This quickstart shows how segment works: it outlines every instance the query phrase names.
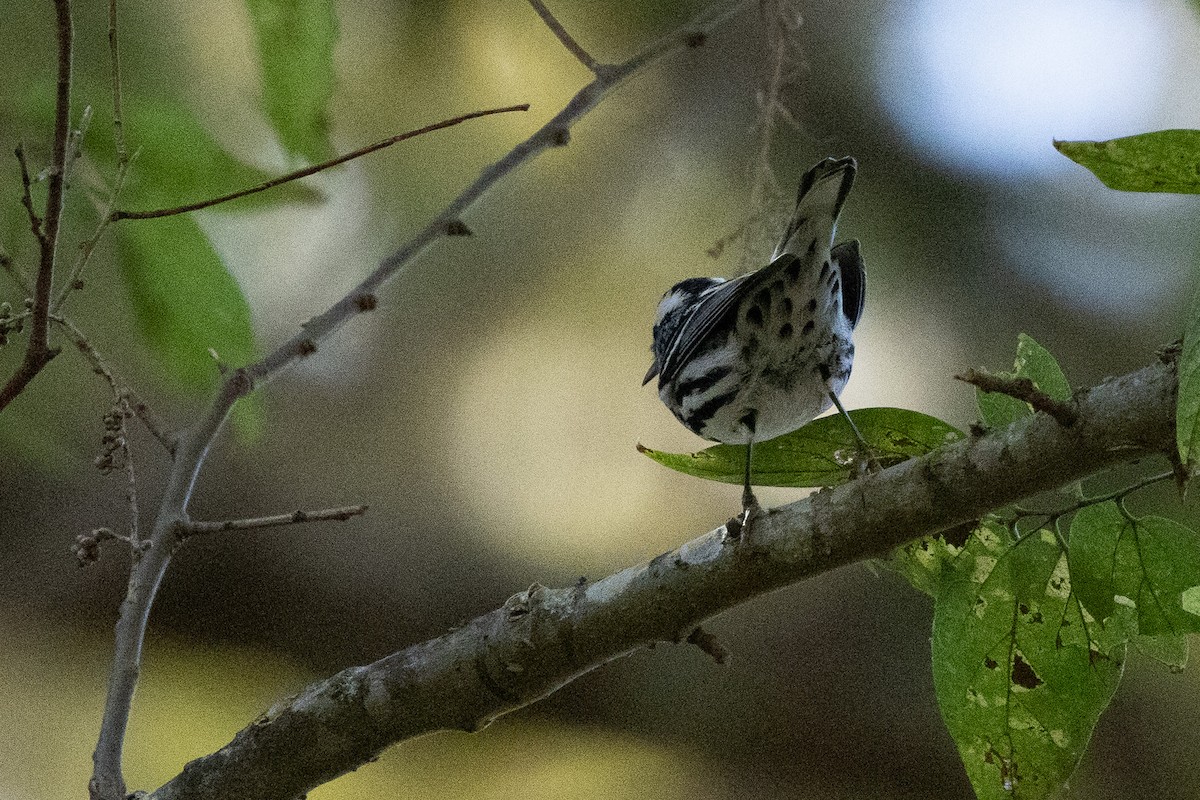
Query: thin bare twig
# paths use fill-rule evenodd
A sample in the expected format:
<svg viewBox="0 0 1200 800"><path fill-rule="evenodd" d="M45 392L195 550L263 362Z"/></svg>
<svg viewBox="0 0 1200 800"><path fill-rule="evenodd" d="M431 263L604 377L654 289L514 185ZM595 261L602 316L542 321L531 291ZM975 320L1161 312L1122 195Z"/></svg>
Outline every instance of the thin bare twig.
<svg viewBox="0 0 1200 800"><path fill-rule="evenodd" d="M128 401L130 410L170 454L174 451L176 439L169 432L165 425L133 389L118 377L104 358L85 335L69 318L55 314L50 317L64 332L92 367L94 373L104 379L109 385L116 396L124 396Z"/></svg>
<svg viewBox="0 0 1200 800"><path fill-rule="evenodd" d="M1036 410L1049 414L1065 427L1073 426L1078 418L1078 410L1075 403L1056 399L1039 389L1032 380L1026 377L1008 377L992 374L982 370L970 369L954 378L975 386L983 391L1007 395L1027 403Z"/></svg>
<svg viewBox="0 0 1200 800"><path fill-rule="evenodd" d="M1057 519L1090 506L1116 500L1122 500L1129 495L1144 488L1170 480L1177 474L1173 470L1144 478L1126 487L1101 495L1081 499L1073 504L1050 512L1016 507L1017 519L1028 517L1043 517L1047 518L1043 525L1049 524Z"/></svg>
<svg viewBox="0 0 1200 800"><path fill-rule="evenodd" d="M0 269L3 269L11 278L26 297L31 297L33 293L33 287L28 277L13 260L7 252L0 251Z"/></svg>
<svg viewBox="0 0 1200 800"><path fill-rule="evenodd" d="M122 107L122 86L120 72L120 64L118 38L117 0L109 0L108 9L108 37L110 53L113 105L114 116L113 121L118 168L122 167L128 163L129 155L124 137Z"/></svg>
<svg viewBox="0 0 1200 800"><path fill-rule="evenodd" d="M182 538L198 535L234 531L252 530L321 521L345 521L365 513L368 509L367 504L310 511L299 510L289 513L252 518L211 522L190 520L180 522L176 529L177 535Z"/></svg>
<svg viewBox="0 0 1200 800"><path fill-rule="evenodd" d="M44 246L45 238L43 230L43 222L35 208L31 189L32 181L23 145L19 142L14 151L18 163L22 187L22 205L25 209L31 231L40 246Z"/></svg>
<svg viewBox="0 0 1200 800"><path fill-rule="evenodd" d="M34 282L34 302L30 333L23 362L0 390L0 412L42 371L59 350L50 348L48 337L49 309L64 198L65 173L70 133L70 111L73 47L73 30L69 0L55 0L58 61L52 155L49 171L46 207L39 226L34 226L40 249L39 267ZM23 182L29 180L22 155Z"/></svg>
<svg viewBox="0 0 1200 800"><path fill-rule="evenodd" d="M73 265L51 305L51 313L59 313L72 293L83 287L83 274L108 226L113 222L112 214L127 179L133 160L126 156L123 160L119 159L114 183L107 202L100 215L95 229L90 237L81 243Z"/></svg>
<svg viewBox="0 0 1200 800"><path fill-rule="evenodd" d="M119 761L134 692L137 683L148 617L159 585L180 542L176 532L179 523L187 519L187 509L197 477L211 446L236 400L255 390L296 361L314 354L319 344L353 318L376 307L377 290L436 241L449 234L476 201L511 172L545 150L567 144L571 127L603 100L615 87L666 53L703 44L706 33L749 4L749 0L740 0L702 15L684 27L652 43L625 62L604 69L543 126L498 161L488 167L419 233L377 265L376 269L329 308L304 323L300 331L261 360L246 367L229 370L207 412L181 436L147 548L133 566L116 629L113 664L96 753L97 776L103 769L104 782L92 781L104 791L93 791L92 800L121 800L125 794Z"/></svg>
<svg viewBox="0 0 1200 800"><path fill-rule="evenodd" d="M140 220L166 217L203 209L273 188L308 176L418 136L457 125L466 121L486 116L528 110L530 106L526 103L468 113L406 132L358 149L313 166L303 168L270 180L256 186L236 191L219 197L171 208L148 211L137 211L115 210L110 215L112 220Z"/></svg>
<svg viewBox="0 0 1200 800"><path fill-rule="evenodd" d="M529 0L530 4L564 47L584 66L593 73L597 73L602 67L571 35L541 0Z"/></svg>

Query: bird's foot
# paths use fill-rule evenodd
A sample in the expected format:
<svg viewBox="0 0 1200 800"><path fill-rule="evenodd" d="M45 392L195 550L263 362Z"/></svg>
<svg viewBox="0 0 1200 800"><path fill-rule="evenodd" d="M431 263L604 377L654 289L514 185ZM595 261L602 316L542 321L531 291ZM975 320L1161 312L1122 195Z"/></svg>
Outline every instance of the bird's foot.
<svg viewBox="0 0 1200 800"><path fill-rule="evenodd" d="M763 509L751 491L743 494L743 509L741 513L726 522L726 538L744 543L749 539L755 521L763 513Z"/></svg>

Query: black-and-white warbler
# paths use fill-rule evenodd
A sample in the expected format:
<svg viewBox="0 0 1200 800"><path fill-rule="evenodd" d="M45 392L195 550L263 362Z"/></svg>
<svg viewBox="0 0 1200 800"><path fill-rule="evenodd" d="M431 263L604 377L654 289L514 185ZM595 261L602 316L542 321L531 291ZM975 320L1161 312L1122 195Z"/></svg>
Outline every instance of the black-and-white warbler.
<svg viewBox="0 0 1200 800"><path fill-rule="evenodd" d="M758 505L751 488L752 444L796 430L834 404L850 424L863 450L862 438L837 398L850 376L854 353L852 333L862 313L865 293L865 271L857 239L833 247L837 219L857 172L854 158L825 159L810 169L800 181L795 211L768 266L737 278L690 278L674 285L659 302L653 333L653 361L643 384L658 376L659 398L687 428L705 438L726 444L747 444L743 505L745 524Z"/></svg>

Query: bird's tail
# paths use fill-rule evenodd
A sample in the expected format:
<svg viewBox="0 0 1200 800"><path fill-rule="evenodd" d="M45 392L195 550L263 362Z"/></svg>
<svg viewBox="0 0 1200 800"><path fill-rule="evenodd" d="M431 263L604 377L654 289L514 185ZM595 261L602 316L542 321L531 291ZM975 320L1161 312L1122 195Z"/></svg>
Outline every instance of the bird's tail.
<svg viewBox="0 0 1200 800"><path fill-rule="evenodd" d="M772 256L772 260L785 253L803 256L814 241L817 248L826 249L830 247L836 227L837 218L853 183L857 167L856 160L850 156L838 159L827 158L812 167L801 179L798 191L796 209L784 235Z"/></svg>

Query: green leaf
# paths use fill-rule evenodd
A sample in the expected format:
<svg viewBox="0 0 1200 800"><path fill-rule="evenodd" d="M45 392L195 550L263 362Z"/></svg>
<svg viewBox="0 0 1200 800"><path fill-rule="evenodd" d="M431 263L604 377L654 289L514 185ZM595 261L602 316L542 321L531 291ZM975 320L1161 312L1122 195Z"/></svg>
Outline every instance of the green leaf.
<svg viewBox="0 0 1200 800"><path fill-rule="evenodd" d="M194 221L187 215L124 225L119 228L120 264L134 309L138 328L171 378L186 391L197 393L210 389L219 378L217 367L208 351L211 347L225 363L239 367L254 359L255 349L249 309L240 289Z"/></svg>
<svg viewBox="0 0 1200 800"><path fill-rule="evenodd" d="M265 110L285 150L312 163L325 161L334 155L329 139L328 105L335 85L333 51L339 34L333 0L246 0L256 36L261 67Z"/></svg>
<svg viewBox="0 0 1200 800"><path fill-rule="evenodd" d="M1171 635L1155 636L1135 635L1132 640L1138 652L1166 666L1173 672L1181 672L1187 665L1189 653L1189 640L1187 635L1169 636Z"/></svg>
<svg viewBox="0 0 1200 800"><path fill-rule="evenodd" d="M276 176L237 160L223 149L185 106L172 101L147 99L128 94L124 99L124 124L130 149L137 152L120 201L121 207L142 210L165 208L206 200L266 182ZM212 207L216 210L240 210L270 206L285 202L316 202L322 195L296 180L275 188ZM87 154L98 161L106 174L113 174L117 165L111 122L95 119L83 148ZM125 226L162 224L155 220L123 222Z"/></svg>
<svg viewBox="0 0 1200 800"><path fill-rule="evenodd" d="M1112 697L1123 671L1125 643L1083 615L1074 597L1064 555L1052 531L1037 531L1016 542L1004 526L985 522L955 561L936 600L933 634L933 675L941 713L956 743L974 789L981 800L1019 798L1027 800L1050 797L1060 790L1076 767L1099 716Z"/></svg>
<svg viewBox="0 0 1200 800"><path fill-rule="evenodd" d="M1072 390L1064 372L1052 354L1025 332L1018 335L1017 355L1014 365L1016 375L1030 378L1037 387L1054 399L1065 401L1072 399Z"/></svg>
<svg viewBox="0 0 1200 800"><path fill-rule="evenodd" d="M931 596L937 596L947 570L961 552L962 548L949 543L941 536L926 536L908 543L892 551L889 558L880 562L885 566L892 569L908 580L913 587Z"/></svg>
<svg viewBox="0 0 1200 800"><path fill-rule="evenodd" d="M1171 129L1104 141L1055 141L1054 145L1058 151L1089 170L1108 188L1125 191L1183 193L1200 193L1200 130Z"/></svg>
<svg viewBox="0 0 1200 800"><path fill-rule="evenodd" d="M1176 522L1160 517L1133 518L1122 513L1116 503L1110 501L1081 509L1072 520L1070 536L1070 565L1078 596L1090 613L1101 621L1114 614L1118 605L1136 609L1137 633L1150 636L1163 635L1177 636L1191 632L1200 632L1200 610L1190 601L1200 589L1200 534Z"/></svg>
<svg viewBox="0 0 1200 800"><path fill-rule="evenodd" d="M815 419L795 432L753 445L753 483L760 486L803 487L831 486L846 482L854 472L856 441L850 427L839 414ZM894 408L866 408L848 412L883 468L923 454L942 445L963 438L962 432L935 418L918 412ZM669 468L701 478L740 485L744 477L746 448L741 445L717 445L692 454L673 454L640 447L647 456Z"/></svg>
<svg viewBox="0 0 1200 800"><path fill-rule="evenodd" d="M1178 367L1178 386L1176 410L1177 447L1181 461L1190 473L1195 469L1200 458L1200 288L1194 293L1189 309Z"/></svg>
<svg viewBox="0 0 1200 800"><path fill-rule="evenodd" d="M1029 378L1037 388L1056 399L1069 400L1073 394L1065 374L1052 354L1026 333L1021 333L1018 337L1017 352L1012 372L998 373L999 376L1008 378L1019 377ZM1033 413L1029 405L1013 397L999 393L988 393L977 389L976 395L981 419L988 427L1003 428Z"/></svg>

